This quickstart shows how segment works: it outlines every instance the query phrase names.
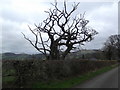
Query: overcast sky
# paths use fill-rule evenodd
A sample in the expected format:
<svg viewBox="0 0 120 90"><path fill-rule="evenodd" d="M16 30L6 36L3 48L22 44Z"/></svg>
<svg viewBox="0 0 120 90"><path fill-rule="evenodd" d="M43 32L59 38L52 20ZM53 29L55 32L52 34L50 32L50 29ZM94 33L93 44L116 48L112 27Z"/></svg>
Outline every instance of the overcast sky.
<svg viewBox="0 0 120 90"><path fill-rule="evenodd" d="M34 23L38 24L42 22L45 18L46 20L47 15L44 11L49 10L47 9L52 8L52 5L49 3L53 1L51 0L50 1L50 2L43 0L1 0L0 7L0 23L1 27L2 35L0 35L0 39L2 44L0 46L0 51L5 52L23 53L27 53L34 54L39 52L32 46L31 46L29 42L24 39L22 34L20 33L23 32L27 36L29 37L33 37L30 35L32 35L27 25L30 25L33 29L35 28ZM81 1L79 6L75 14L81 13L82 15L85 11L86 12L85 17L87 19L90 21L88 25L95 29L95 30L99 32L99 34L95 36L95 38L94 40L90 42L85 44L86 45L81 47L84 49L100 49L102 48L104 43L109 36L112 35L117 34L118 32L118 2L114 0L112 1L114 2L94 2L95 0L91 2L83 2ZM72 9L71 8L72 1L67 3L68 10ZM62 2L58 2L58 3L61 9L62 6Z"/></svg>

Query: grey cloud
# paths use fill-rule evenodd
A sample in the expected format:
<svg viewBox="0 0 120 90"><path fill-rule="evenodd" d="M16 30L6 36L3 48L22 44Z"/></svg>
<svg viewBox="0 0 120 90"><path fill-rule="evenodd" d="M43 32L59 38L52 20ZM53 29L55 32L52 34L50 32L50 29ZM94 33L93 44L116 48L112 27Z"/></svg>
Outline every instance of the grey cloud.
<svg viewBox="0 0 120 90"><path fill-rule="evenodd" d="M14 34L13 35L11 34L6 34L4 37L3 41L2 39L2 48L3 50L1 51L5 52L10 51L10 52L21 53L25 52L26 53L37 53L37 52L34 48L29 42L24 39L22 35L20 36L20 33L19 36L18 36Z"/></svg>
<svg viewBox="0 0 120 90"><path fill-rule="evenodd" d="M29 21L25 18L27 17L24 17L24 15L18 13L13 10L9 10L11 9L7 10L5 8L2 12L2 18L5 20L9 20L10 21L20 23Z"/></svg>
<svg viewBox="0 0 120 90"><path fill-rule="evenodd" d="M119 0L118 7L118 32L120 35L120 2Z"/></svg>
<svg viewBox="0 0 120 90"><path fill-rule="evenodd" d="M8 23L7 24L3 24L2 29L3 30L2 33L2 52L10 52L21 53L25 52L26 53L37 53L37 51L31 46L29 42L28 42L24 39L22 33L21 35L21 31L24 31L20 29L19 24L15 23L10 23L12 24Z"/></svg>
<svg viewBox="0 0 120 90"><path fill-rule="evenodd" d="M80 2L79 9L79 10L84 11L87 13L88 12L89 13L93 10L98 8L102 6L108 6L112 4L111 2Z"/></svg>
<svg viewBox="0 0 120 90"><path fill-rule="evenodd" d="M32 22L32 24L36 23L37 24L41 22L42 22L43 17L45 19L47 15L45 13L37 12L29 14L27 14L24 16L25 13L19 13L15 12L12 10L7 10L7 9L2 12L2 17L4 21L2 24L2 40L3 48L2 46L3 52L9 52L7 51L18 53L38 53L38 51L34 49L35 48L31 46L29 42L24 39L21 33L22 32L24 32L26 35L32 37L30 36L32 35L23 28L22 30L21 25L22 23L26 23L26 25ZM112 6L113 3L100 2L94 3L89 2L85 3L83 3L81 2L79 7L76 13L84 13L85 10L86 12L86 18L93 13L94 13L92 18L90 20L91 24L88 24L92 27L96 29L99 33L100 34L96 35L94 40L90 42L85 44L86 45L82 47L84 48L93 49L98 49L102 48L103 44L108 37L109 36L112 34L116 34L117 30L116 32L117 26L116 28L117 21L116 23L116 18L113 18L117 15L112 15L111 16L112 12L106 13L108 14L108 18L106 15L101 15L95 11L101 7L107 7ZM70 9L70 4L68 4L68 9ZM98 25L102 23L102 24L105 23L104 25ZM5 22L6 21L8 22Z"/></svg>
<svg viewBox="0 0 120 90"><path fill-rule="evenodd" d="M88 49L102 49L102 47L103 47L105 42L108 37L109 36L105 36L104 34L103 38L101 35L96 35L94 39L90 42L88 42L84 45L86 46L83 46L83 48Z"/></svg>

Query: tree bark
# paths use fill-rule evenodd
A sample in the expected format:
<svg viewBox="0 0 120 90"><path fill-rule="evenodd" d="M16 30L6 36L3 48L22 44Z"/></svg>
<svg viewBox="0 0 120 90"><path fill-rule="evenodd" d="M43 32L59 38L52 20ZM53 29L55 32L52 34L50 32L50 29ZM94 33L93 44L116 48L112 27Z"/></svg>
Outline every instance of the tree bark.
<svg viewBox="0 0 120 90"><path fill-rule="evenodd" d="M54 60L59 60L60 58L60 56L58 48L57 42L53 41L50 46L51 52L50 51L49 59Z"/></svg>
<svg viewBox="0 0 120 90"><path fill-rule="evenodd" d="M69 45L65 51L62 56L63 61L65 58L72 49L73 45Z"/></svg>

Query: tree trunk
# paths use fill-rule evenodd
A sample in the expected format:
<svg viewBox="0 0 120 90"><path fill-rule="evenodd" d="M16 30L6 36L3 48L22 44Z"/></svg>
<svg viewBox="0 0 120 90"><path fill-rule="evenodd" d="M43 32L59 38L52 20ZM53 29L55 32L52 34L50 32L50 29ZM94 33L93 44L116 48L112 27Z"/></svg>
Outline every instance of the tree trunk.
<svg viewBox="0 0 120 90"><path fill-rule="evenodd" d="M56 42L52 42L54 43L51 43L50 47L51 51L49 57L50 60L59 60L60 58L60 56L57 43Z"/></svg>
<svg viewBox="0 0 120 90"><path fill-rule="evenodd" d="M70 46L69 44L65 52L63 53L62 57L63 61L65 58L72 49L73 45L71 44Z"/></svg>

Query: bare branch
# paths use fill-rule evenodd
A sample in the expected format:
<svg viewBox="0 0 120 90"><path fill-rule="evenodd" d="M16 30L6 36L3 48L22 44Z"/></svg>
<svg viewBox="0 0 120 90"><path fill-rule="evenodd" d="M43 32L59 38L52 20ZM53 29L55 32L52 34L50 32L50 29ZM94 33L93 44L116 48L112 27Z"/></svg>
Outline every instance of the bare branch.
<svg viewBox="0 0 120 90"><path fill-rule="evenodd" d="M30 39L26 37L24 33L21 32L26 40L28 40L34 47L34 45Z"/></svg>
<svg viewBox="0 0 120 90"><path fill-rule="evenodd" d="M66 5L66 1L64 1L64 8L65 14L67 14L68 16Z"/></svg>
<svg viewBox="0 0 120 90"><path fill-rule="evenodd" d="M55 8L53 9L51 9L51 8L47 11L44 12L48 14L48 16L38 27L35 23L36 28L33 30L28 26L30 31L34 34L35 38L35 42L33 42L23 34L25 39L29 41L37 50L43 53L47 58L47 54L49 51L49 58L53 59L57 59L61 57L65 58L65 57L71 50L76 49L78 49L74 46L78 45L82 45L84 42L88 42L92 40L94 35L98 34L94 29L87 27L87 25L89 22L89 21L85 19L85 11L82 16L80 13L80 17L74 16L76 17L72 17L72 15L74 12L78 7L79 3L74 3L72 8L71 11L67 11L67 4L65 0L63 3L63 9L61 10L58 6L58 4L56 0L54 4L51 5ZM48 38L47 40L44 40L43 36L42 38L42 33L46 34ZM68 49L66 49L62 50L62 54L60 54L61 52L61 47L63 47L63 46ZM38 44L40 45L37 45ZM39 47L40 46L42 47Z"/></svg>

